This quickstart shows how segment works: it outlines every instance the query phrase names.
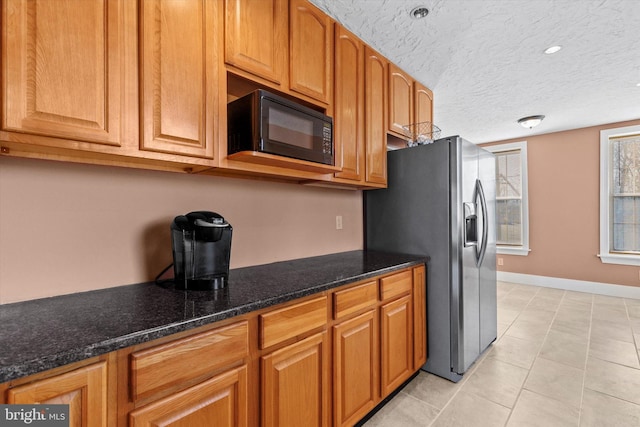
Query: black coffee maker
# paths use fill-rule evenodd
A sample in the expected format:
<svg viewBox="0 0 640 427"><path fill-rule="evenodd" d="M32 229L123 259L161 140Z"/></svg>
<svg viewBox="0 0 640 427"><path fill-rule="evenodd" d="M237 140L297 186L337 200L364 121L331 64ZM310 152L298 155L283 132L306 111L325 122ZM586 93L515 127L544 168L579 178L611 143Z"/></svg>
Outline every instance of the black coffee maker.
<svg viewBox="0 0 640 427"><path fill-rule="evenodd" d="M174 266L174 281L177 289L196 290L215 290L225 288L228 282L232 231L232 226L219 214L206 211L197 211L176 217L171 225Z"/></svg>

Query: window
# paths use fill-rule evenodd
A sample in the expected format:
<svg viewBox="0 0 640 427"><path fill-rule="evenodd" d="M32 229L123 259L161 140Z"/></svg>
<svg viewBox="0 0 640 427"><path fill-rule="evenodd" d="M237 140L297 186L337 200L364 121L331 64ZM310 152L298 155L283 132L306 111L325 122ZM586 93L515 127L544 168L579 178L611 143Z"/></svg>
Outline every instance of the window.
<svg viewBox="0 0 640 427"><path fill-rule="evenodd" d="M489 151L493 152L496 157L496 227L497 250L498 254L528 255L529 249L528 217L527 152L527 146L526 141L483 147Z"/></svg>
<svg viewBox="0 0 640 427"><path fill-rule="evenodd" d="M611 129L601 131L601 137L600 210L600 259L604 263L635 265L640 265L640 125L621 128Z"/></svg>

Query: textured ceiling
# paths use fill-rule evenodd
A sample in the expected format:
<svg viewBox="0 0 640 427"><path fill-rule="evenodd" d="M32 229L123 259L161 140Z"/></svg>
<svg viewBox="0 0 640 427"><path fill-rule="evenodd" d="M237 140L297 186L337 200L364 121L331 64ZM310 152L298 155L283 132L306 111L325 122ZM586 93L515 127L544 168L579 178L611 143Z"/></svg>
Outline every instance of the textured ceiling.
<svg viewBox="0 0 640 427"><path fill-rule="evenodd" d="M434 92L434 123L442 129L442 136L458 134L475 143L501 140L640 118L640 0L310 0L315 4ZM516 122L518 118L537 114L546 115L542 124L531 130L523 128ZM422 20L410 19L409 12L418 5L425 5L431 13ZM551 45L561 45L564 49L551 56L542 52Z"/></svg>

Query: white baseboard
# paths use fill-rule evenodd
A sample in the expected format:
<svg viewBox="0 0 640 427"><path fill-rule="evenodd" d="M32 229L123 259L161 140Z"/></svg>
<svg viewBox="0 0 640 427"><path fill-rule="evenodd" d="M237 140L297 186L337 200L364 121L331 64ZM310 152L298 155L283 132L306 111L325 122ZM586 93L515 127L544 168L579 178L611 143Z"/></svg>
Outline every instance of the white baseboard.
<svg viewBox="0 0 640 427"><path fill-rule="evenodd" d="M498 281L502 281L512 283L537 286L598 294L626 298L640 299L640 287L628 286L596 282L585 281L544 276L498 271L497 276Z"/></svg>

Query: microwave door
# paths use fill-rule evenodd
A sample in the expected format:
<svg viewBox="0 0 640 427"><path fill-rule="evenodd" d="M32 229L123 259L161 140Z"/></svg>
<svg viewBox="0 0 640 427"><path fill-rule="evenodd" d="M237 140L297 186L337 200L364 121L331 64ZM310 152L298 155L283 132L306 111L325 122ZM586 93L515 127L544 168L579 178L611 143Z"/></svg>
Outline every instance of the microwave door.
<svg viewBox="0 0 640 427"><path fill-rule="evenodd" d="M261 150L265 152L314 162L327 163L323 137L325 133L323 127L325 120L318 118L284 105L265 99L263 99L261 120L262 131Z"/></svg>

